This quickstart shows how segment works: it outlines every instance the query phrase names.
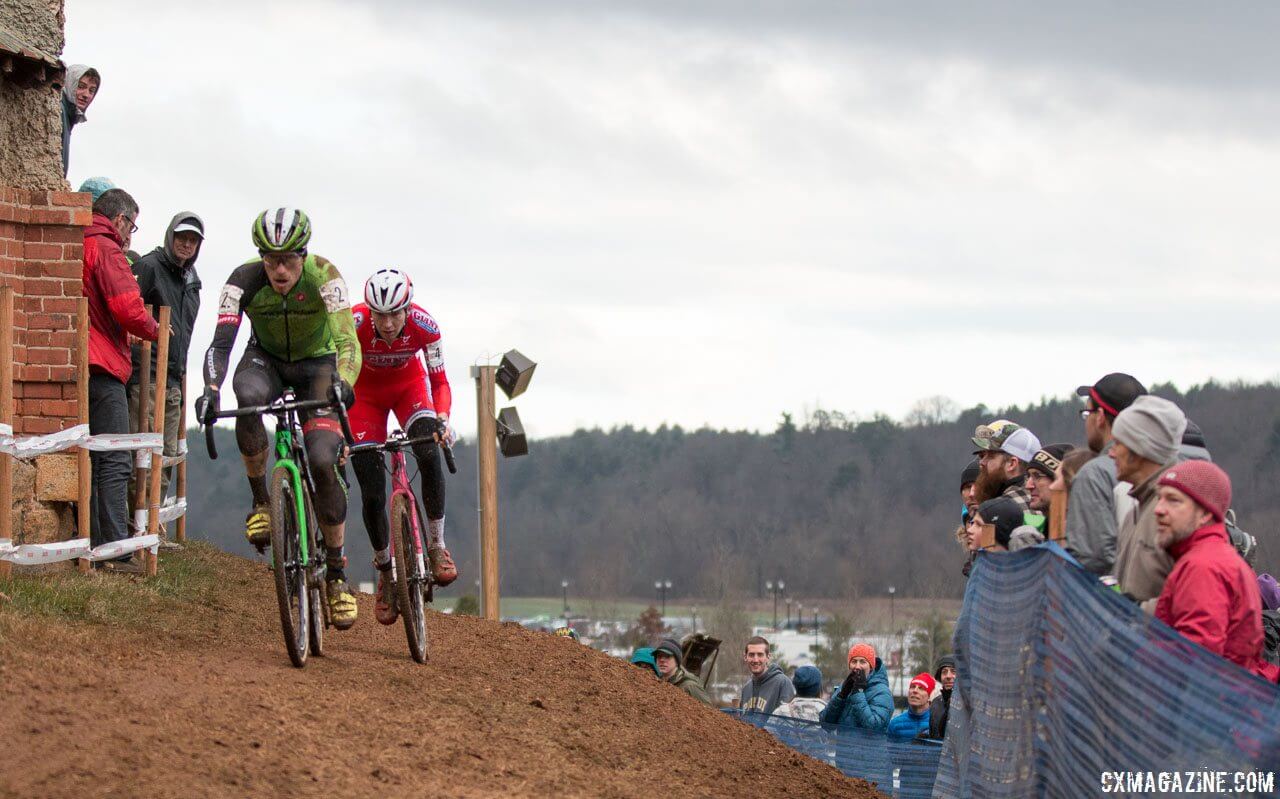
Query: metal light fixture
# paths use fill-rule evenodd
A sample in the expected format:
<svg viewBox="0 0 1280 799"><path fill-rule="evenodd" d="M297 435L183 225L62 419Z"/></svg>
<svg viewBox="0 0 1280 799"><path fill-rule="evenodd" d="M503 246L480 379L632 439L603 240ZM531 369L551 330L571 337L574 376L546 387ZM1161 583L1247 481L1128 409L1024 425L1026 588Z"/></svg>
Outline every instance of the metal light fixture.
<svg viewBox="0 0 1280 799"><path fill-rule="evenodd" d="M537 364L525 356L517 350L513 349L504 354L496 374L496 382L499 387L509 399L513 399L526 390Z"/></svg>
<svg viewBox="0 0 1280 799"><path fill-rule="evenodd" d="M516 408L511 406L501 410L497 418L497 434L500 452L505 457L515 457L527 454L529 450L527 438Z"/></svg>

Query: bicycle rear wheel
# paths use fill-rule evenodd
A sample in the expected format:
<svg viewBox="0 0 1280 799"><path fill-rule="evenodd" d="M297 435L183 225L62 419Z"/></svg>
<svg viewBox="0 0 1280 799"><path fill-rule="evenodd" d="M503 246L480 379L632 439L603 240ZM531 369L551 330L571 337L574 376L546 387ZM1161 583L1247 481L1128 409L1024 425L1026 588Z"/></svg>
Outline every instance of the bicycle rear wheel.
<svg viewBox="0 0 1280 799"><path fill-rule="evenodd" d="M270 487L271 509L271 542L274 567L273 571L282 629L287 652L294 666L300 668L305 665L309 644L309 596L306 564L301 562L300 539L295 489L292 473L283 466L276 466L272 471Z"/></svg>
<svg viewBox="0 0 1280 799"><path fill-rule="evenodd" d="M411 655L417 663L425 663L429 657L429 648L425 617L424 591L427 584L427 576L422 556L416 549L414 545L412 508L406 496L399 494L393 497L391 512L391 528L395 563L397 596Z"/></svg>

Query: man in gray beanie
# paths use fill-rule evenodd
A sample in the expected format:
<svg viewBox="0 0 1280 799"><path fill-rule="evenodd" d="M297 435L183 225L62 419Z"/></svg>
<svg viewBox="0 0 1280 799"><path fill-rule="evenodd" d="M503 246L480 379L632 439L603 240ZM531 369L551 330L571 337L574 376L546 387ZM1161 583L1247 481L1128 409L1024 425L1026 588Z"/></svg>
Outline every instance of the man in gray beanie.
<svg viewBox="0 0 1280 799"><path fill-rule="evenodd" d="M1173 558L1159 545L1154 510L1157 498L1156 484L1165 471L1177 461L1179 448L1187 423L1184 413L1171 401L1151 395L1139 396L1116 417L1112 431L1115 443L1109 453L1116 466L1117 478L1134 486L1128 493L1137 503L1121 521L1117 541L1117 552L1114 575L1121 590L1139 602L1150 613L1154 613L1155 603L1174 564Z"/></svg>

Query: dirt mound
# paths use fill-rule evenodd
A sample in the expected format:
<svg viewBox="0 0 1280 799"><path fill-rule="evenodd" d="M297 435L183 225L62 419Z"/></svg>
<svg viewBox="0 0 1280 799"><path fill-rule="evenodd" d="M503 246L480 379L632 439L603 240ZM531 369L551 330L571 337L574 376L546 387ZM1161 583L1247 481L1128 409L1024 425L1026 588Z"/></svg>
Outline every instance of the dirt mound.
<svg viewBox="0 0 1280 799"><path fill-rule="evenodd" d="M351 632L329 634L327 657L311 659L304 671L292 668L283 650L269 577L262 566L195 545L161 563L170 580L130 583L123 577L46 578L60 596L29 599L18 580L4 587L14 600L0 604L0 677L7 698L0 719L0 743L17 756L0 759L0 796L89 796L207 797L246 796L701 796L878 797L869 785L789 750L767 734L710 709L632 667L566 639L466 617L431 615L432 659L422 667L409 660L401 626L382 627L373 620L372 597L361 597L360 622ZM55 618L68 601L77 620Z"/></svg>

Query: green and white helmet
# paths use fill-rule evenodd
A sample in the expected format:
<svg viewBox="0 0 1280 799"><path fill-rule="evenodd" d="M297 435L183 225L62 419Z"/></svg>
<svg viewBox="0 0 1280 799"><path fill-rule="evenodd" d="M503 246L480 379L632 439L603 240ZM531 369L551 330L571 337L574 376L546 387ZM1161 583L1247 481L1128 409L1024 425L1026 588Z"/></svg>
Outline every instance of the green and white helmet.
<svg viewBox="0 0 1280 799"><path fill-rule="evenodd" d="M282 207L266 210L257 216L253 225L252 235L253 241L260 254L276 252L295 252L304 253L311 236L311 224L308 216L302 210L288 207Z"/></svg>

